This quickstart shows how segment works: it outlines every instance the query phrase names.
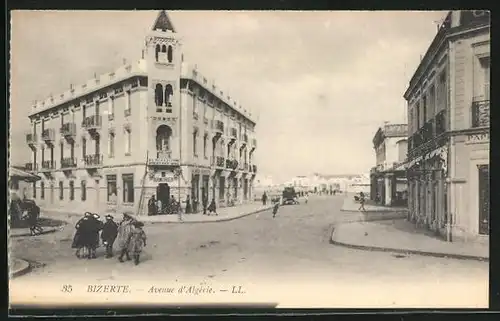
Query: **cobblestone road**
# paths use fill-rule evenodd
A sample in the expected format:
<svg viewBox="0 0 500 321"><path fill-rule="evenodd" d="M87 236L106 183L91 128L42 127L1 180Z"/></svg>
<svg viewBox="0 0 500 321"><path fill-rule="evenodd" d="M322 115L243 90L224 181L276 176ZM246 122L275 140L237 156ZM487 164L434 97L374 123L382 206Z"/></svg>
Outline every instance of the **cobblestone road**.
<svg viewBox="0 0 500 321"><path fill-rule="evenodd" d="M74 282L78 278L82 283L99 281L112 282L170 282L193 279L225 283L237 282L247 284L277 284L302 287L301 294L295 296L305 302L325 301L324 305L352 306L353 302L365 307L398 305L409 306L482 306L486 304L488 284L488 263L416 256L400 256L389 253L371 252L349 249L328 244L333 225L345 221L353 221L359 214L340 211L343 200L341 196L311 197L308 204L283 206L274 220L270 211L228 222L195 224L152 224L145 227L149 240L141 264L135 267L131 262L120 263L115 259L103 259L101 250L98 260L78 260L70 248L73 230L71 225L61 232L37 237L12 239L12 244L15 255L21 258L46 264L27 275L17 278L15 282L44 282L57 285ZM305 288L314 284L322 287L313 296L304 294ZM467 296L452 296L457 291L470 294Z"/></svg>

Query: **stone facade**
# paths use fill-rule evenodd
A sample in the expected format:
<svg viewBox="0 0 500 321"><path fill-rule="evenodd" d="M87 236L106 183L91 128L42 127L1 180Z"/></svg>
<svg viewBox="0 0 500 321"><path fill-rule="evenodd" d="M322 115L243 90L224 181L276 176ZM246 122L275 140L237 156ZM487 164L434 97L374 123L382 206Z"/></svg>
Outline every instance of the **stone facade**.
<svg viewBox="0 0 500 321"><path fill-rule="evenodd" d="M409 203L409 218L417 223L425 226L448 239L487 240L489 232L489 146L489 84L490 28L489 11L452 11L448 15L411 81L404 98L408 101L409 129Z"/></svg>
<svg viewBox="0 0 500 321"><path fill-rule="evenodd" d="M198 71L197 67L183 61L182 44L167 14L162 10L146 38L142 58L136 63L126 64L108 74L97 76L80 86L71 85L68 91L34 104L30 117L32 127L25 139L32 150L32 161L26 164L27 169L44 177L36 185L35 200L45 210L80 212L89 211L131 211L139 215L146 214L147 201L153 194L167 202L173 197L184 202L188 197L201 203L203 192L210 199L214 198L220 206L245 203L252 199L254 175L258 171L253 159L257 143L255 136L256 123L250 112L243 108Z"/></svg>

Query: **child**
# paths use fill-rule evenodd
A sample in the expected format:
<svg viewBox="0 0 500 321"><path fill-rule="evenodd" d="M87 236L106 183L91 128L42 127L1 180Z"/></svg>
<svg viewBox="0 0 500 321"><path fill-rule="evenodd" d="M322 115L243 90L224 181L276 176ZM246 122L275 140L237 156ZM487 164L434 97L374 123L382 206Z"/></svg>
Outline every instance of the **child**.
<svg viewBox="0 0 500 321"><path fill-rule="evenodd" d="M133 228L130 233L129 240L129 251L133 256L134 261L135 265L139 265L139 260L142 250L146 245L146 235L142 227L145 225L141 222L135 221L132 224Z"/></svg>
<svg viewBox="0 0 500 321"><path fill-rule="evenodd" d="M101 238L106 249L106 258L109 258L113 256L113 244L117 237L118 231L118 225L114 222L113 217L114 216L108 215L106 217L106 221L103 226L103 228L101 234Z"/></svg>

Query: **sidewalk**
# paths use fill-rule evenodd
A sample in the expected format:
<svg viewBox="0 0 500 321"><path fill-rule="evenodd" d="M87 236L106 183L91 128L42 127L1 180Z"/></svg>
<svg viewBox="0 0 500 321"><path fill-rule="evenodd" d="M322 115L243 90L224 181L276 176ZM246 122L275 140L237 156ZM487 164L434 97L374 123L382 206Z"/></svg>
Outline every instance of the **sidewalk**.
<svg viewBox="0 0 500 321"><path fill-rule="evenodd" d="M405 212L408 210L407 207L392 207L376 205L368 204L365 203L365 212ZM341 211L355 212L359 212L360 203L355 202L354 199L354 194L347 194L344 201Z"/></svg>
<svg viewBox="0 0 500 321"><path fill-rule="evenodd" d="M10 274L10 277L13 278L22 275L30 271L30 266L28 262L24 260L16 258L13 258L12 261L12 265L11 265L9 270Z"/></svg>
<svg viewBox="0 0 500 321"><path fill-rule="evenodd" d="M202 213L190 214L182 214L182 221L179 220L179 215L176 214L170 215L140 216L135 218L146 223L196 223L219 222L228 221L240 218L268 210L272 208L271 204L265 206L261 203L252 203L232 207L218 208L217 211L219 215L203 215Z"/></svg>
<svg viewBox="0 0 500 321"><path fill-rule="evenodd" d="M428 231L417 230L413 224L403 219L396 219L398 220L370 222L353 222L336 226L332 234L331 243L358 249L416 254L439 257L449 257L459 259L468 259L484 261L489 261L489 247L487 244L456 242L447 242L431 235Z"/></svg>

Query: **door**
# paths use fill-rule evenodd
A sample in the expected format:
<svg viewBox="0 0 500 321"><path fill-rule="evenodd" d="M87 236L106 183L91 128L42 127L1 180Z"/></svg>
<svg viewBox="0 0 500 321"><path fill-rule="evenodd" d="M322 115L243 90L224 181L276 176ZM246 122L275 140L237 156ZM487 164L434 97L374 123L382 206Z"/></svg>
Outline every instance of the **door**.
<svg viewBox="0 0 500 321"><path fill-rule="evenodd" d="M158 184L156 192L156 199L161 201L162 207L165 206L170 203L170 188L168 184L166 183L161 183L159 184Z"/></svg>
<svg viewBox="0 0 500 321"><path fill-rule="evenodd" d="M489 165L478 165L478 169L479 179L478 183L479 195L479 234L484 235L489 235L489 218L490 202L489 195L490 191L489 176Z"/></svg>
<svg viewBox="0 0 500 321"><path fill-rule="evenodd" d="M244 200L248 200L248 179L245 179L244 182Z"/></svg>
<svg viewBox="0 0 500 321"><path fill-rule="evenodd" d="M53 205L54 203L54 185L52 181L50 184L50 194L49 198L50 200L50 204Z"/></svg>

